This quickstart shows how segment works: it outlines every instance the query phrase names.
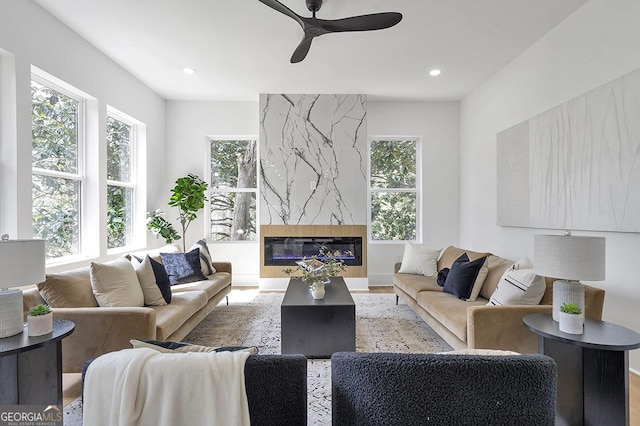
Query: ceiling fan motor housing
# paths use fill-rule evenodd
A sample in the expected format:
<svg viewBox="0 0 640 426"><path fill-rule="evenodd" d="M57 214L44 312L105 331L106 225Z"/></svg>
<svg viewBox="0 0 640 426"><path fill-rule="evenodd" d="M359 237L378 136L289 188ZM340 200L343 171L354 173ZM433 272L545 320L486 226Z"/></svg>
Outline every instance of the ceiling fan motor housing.
<svg viewBox="0 0 640 426"><path fill-rule="evenodd" d="M321 8L322 4L322 0L306 0L306 4L309 11L313 12L317 12Z"/></svg>

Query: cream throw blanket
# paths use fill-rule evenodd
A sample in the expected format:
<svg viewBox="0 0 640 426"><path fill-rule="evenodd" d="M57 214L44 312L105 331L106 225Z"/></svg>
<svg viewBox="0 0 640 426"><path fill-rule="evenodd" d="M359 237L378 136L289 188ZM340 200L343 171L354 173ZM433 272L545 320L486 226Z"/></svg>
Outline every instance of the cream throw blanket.
<svg viewBox="0 0 640 426"><path fill-rule="evenodd" d="M103 355L93 361L87 370L84 387L83 424L92 426L113 425L159 426L192 425L250 425L247 396L245 390L244 367L249 352L189 353L161 353L152 349L141 348L123 350Z"/></svg>

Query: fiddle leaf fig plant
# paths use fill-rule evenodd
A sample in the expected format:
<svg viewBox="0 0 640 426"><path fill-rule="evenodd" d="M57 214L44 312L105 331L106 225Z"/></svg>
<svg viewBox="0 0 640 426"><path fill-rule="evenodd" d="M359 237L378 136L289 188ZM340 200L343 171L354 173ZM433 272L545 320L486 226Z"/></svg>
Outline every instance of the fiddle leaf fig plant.
<svg viewBox="0 0 640 426"><path fill-rule="evenodd" d="M188 174L188 175L177 179L175 187L171 190L172 194L167 205L179 208L179 214L178 218L182 228L182 237L178 233L175 229L172 224L162 217L163 213L157 210L148 214L147 226L154 234L162 236L168 244L182 238L184 251L186 250L185 237L186 232L189 226L197 217L197 212L204 208L208 184L195 174Z"/></svg>
<svg viewBox="0 0 640 426"><path fill-rule="evenodd" d="M572 303L563 303L560 308L560 311L569 314L576 315L580 315L582 312L581 308L577 305Z"/></svg>

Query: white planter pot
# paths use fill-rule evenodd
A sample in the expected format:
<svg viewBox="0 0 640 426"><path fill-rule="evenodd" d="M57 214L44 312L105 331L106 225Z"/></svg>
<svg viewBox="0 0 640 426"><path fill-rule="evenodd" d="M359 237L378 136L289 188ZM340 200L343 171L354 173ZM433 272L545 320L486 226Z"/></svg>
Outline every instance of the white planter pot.
<svg viewBox="0 0 640 426"><path fill-rule="evenodd" d="M311 292L313 299L323 299L325 295L325 287L324 283L313 283L311 287Z"/></svg>
<svg viewBox="0 0 640 426"><path fill-rule="evenodd" d="M52 325L53 315L54 314L50 313L45 315L31 316L27 316L28 330L28 336L38 336L50 333L52 332Z"/></svg>
<svg viewBox="0 0 640 426"><path fill-rule="evenodd" d="M567 314L569 313L559 312L559 327L560 331L571 334L583 334L583 329L584 319L583 315Z"/></svg>

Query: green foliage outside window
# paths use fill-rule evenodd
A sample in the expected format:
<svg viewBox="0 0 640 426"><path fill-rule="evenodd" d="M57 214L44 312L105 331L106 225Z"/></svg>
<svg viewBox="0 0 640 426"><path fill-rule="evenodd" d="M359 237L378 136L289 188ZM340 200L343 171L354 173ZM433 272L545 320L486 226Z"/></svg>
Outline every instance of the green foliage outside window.
<svg viewBox="0 0 640 426"><path fill-rule="evenodd" d="M370 159L371 213L371 239L384 241L415 240L417 225L416 217L417 207L416 197L417 171L417 142L413 140L377 140L371 142Z"/></svg>
<svg viewBox="0 0 640 426"><path fill-rule="evenodd" d="M107 180L120 183L120 185L108 185L107 190L107 231L108 248L124 247L132 243L133 188L122 186L131 183L132 147L132 126L108 115L107 120Z"/></svg>
<svg viewBox="0 0 640 426"><path fill-rule="evenodd" d="M80 250L80 207L81 181L78 172L79 167L78 158L79 153L78 136L79 102L59 92L32 80L31 84L32 106L32 205L33 227L35 236L46 240L46 257L52 258L77 254Z"/></svg>

